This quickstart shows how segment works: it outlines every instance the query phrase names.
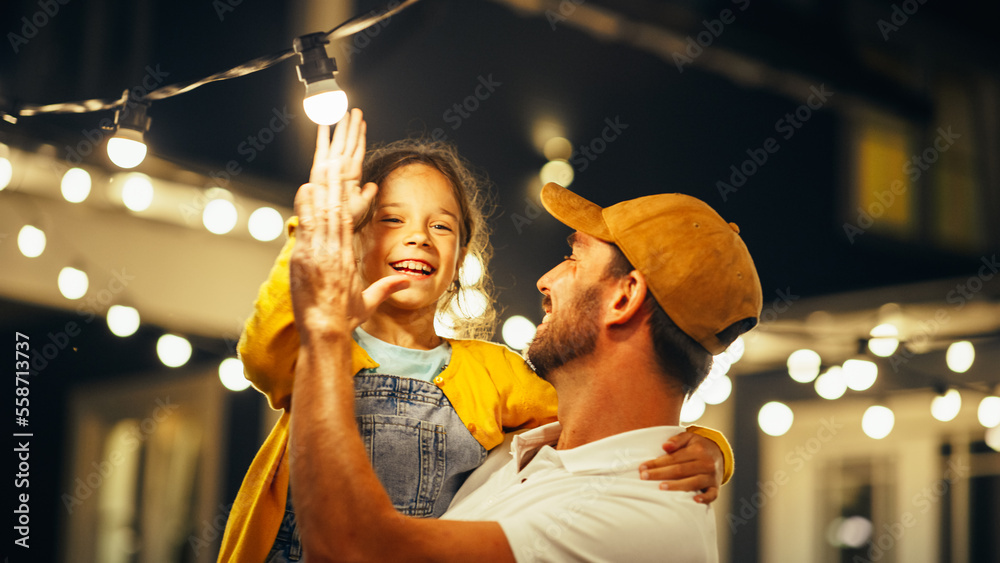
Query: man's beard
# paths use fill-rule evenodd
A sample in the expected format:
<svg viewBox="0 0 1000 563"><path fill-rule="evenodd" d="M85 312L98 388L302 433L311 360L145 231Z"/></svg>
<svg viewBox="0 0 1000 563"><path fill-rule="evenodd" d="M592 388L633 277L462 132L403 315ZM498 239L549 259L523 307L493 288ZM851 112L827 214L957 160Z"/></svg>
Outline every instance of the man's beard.
<svg viewBox="0 0 1000 563"><path fill-rule="evenodd" d="M599 330L598 316L600 295L599 287L590 287L563 308L562 313L550 315L549 320L542 325L526 351L527 360L538 376L546 380L552 371L561 367L573 360L589 354L595 349Z"/></svg>

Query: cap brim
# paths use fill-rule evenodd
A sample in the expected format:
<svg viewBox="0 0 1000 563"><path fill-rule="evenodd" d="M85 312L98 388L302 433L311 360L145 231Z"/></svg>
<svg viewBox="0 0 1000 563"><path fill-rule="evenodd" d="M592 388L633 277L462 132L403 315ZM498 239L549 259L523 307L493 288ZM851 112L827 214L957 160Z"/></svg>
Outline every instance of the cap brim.
<svg viewBox="0 0 1000 563"><path fill-rule="evenodd" d="M541 193L541 201L546 210L559 221L576 230L608 242L615 242L603 218L603 208L593 203L565 188L555 183L550 182L543 186Z"/></svg>

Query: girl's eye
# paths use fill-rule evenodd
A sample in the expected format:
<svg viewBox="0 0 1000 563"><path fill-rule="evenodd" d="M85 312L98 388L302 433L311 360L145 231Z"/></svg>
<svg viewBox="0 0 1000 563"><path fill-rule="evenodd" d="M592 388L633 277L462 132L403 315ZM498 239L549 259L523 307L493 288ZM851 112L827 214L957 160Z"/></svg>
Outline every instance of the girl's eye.
<svg viewBox="0 0 1000 563"><path fill-rule="evenodd" d="M382 219L381 218L381 222L399 223L403 222L398 218L394 217L387 217Z"/></svg>
<svg viewBox="0 0 1000 563"><path fill-rule="evenodd" d="M438 225L433 225L432 228L442 230L449 231L449 232L453 230L450 226L443 224L436 224Z"/></svg>

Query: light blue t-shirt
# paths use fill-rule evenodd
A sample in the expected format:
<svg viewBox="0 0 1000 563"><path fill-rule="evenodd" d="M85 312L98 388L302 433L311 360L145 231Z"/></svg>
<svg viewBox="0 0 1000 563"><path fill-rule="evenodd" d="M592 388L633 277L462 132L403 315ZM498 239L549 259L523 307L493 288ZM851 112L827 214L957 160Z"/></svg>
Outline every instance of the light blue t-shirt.
<svg viewBox="0 0 1000 563"><path fill-rule="evenodd" d="M387 343L369 334L359 327L352 334L353 339L368 353L371 358L379 364L378 368L361 370L361 374L389 374L400 377L408 377L429 382L443 370L449 362L451 354L451 348L447 341L430 350L419 350L407 348Z"/></svg>

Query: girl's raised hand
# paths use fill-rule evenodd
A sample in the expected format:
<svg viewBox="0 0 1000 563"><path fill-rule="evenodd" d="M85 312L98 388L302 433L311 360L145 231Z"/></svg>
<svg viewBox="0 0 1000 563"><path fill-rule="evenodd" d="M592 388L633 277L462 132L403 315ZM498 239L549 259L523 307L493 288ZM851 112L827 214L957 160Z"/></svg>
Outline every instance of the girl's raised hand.
<svg viewBox="0 0 1000 563"><path fill-rule="evenodd" d="M310 174L310 183L330 186L333 181L330 175L335 174L346 192L348 209L356 225L364 215L377 191L377 184L371 183L361 186L362 167L366 148L366 124L361 110L356 108L346 114L336 127L331 140L329 126L323 125L319 126L313 165Z"/></svg>

